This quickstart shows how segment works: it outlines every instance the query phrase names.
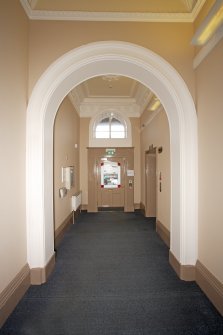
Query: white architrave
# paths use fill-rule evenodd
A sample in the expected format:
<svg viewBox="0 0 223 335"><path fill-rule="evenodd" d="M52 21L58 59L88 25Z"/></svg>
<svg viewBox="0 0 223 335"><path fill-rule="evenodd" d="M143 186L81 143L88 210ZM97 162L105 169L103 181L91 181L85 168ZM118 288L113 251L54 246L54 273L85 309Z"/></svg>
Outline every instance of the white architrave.
<svg viewBox="0 0 223 335"><path fill-rule="evenodd" d="M182 265L195 265L197 258L197 119L193 100L183 80L172 66L167 63L163 58L144 48L130 43L109 41L93 43L77 48L64 55L51 65L40 78L32 92L27 111L27 225L28 261L30 268L41 268L45 266L54 253L53 214L53 126L56 113L61 102L71 89L82 82L95 76L110 74L127 76L140 82L152 90L161 101L168 116L170 130L171 164L171 252Z"/></svg>

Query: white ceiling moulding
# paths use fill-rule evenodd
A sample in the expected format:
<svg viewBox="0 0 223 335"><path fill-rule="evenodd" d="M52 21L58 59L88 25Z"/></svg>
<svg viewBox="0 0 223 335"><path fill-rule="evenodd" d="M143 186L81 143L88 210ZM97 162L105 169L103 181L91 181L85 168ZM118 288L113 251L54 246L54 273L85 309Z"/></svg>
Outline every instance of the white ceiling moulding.
<svg viewBox="0 0 223 335"><path fill-rule="evenodd" d="M29 3L32 9L34 9L37 4L38 0L28 0Z"/></svg>
<svg viewBox="0 0 223 335"><path fill-rule="evenodd" d="M140 106L136 104L135 99L129 98L95 98L86 98L80 105L80 117L92 117L99 113L110 110L117 112L124 115L128 117L139 117L140 115Z"/></svg>
<svg viewBox="0 0 223 335"><path fill-rule="evenodd" d="M152 111L149 113L149 116L146 122L141 125L140 132L143 132L146 128L152 121L161 111L165 112L162 105L157 109L158 110Z"/></svg>
<svg viewBox="0 0 223 335"><path fill-rule="evenodd" d="M71 103L78 114L80 115L80 101L78 96L75 91L73 92L72 90L68 95L68 97Z"/></svg>
<svg viewBox="0 0 223 335"><path fill-rule="evenodd" d="M94 96L90 93L89 89L88 80L73 89L68 95L69 98L73 106L80 116L81 117L90 117L93 110L97 110L98 106L104 106L107 108L108 104L110 108L112 105L117 109L119 105L124 106L123 109L126 115L134 117L139 117L143 112L149 104L153 94L148 88L136 81L132 80L132 84L130 96L128 97L120 95L121 96ZM110 78L111 74L103 76L106 80ZM120 76L112 76L117 80L118 80Z"/></svg>
<svg viewBox="0 0 223 335"><path fill-rule="evenodd" d="M192 12L190 13L154 13L138 12L134 13L130 12L94 12L72 11L55 11L37 10L33 10L30 5L28 0L20 0L21 3L29 19L34 20L53 20L76 21L99 21L122 22L194 22L194 21L206 0L198 0Z"/></svg>
<svg viewBox="0 0 223 335"><path fill-rule="evenodd" d="M223 23L223 0L216 0L215 4L214 5L211 9L207 16L197 30L192 40L192 44L201 46L205 45L218 30L222 25Z"/></svg>
<svg viewBox="0 0 223 335"><path fill-rule="evenodd" d="M208 55L214 48L219 42L223 37L223 25L222 27L218 29L218 30L206 44L202 48L196 56L193 61L193 67L195 70Z"/></svg>
<svg viewBox="0 0 223 335"><path fill-rule="evenodd" d="M195 45L202 46L201 50L198 53L195 57L193 63L193 68L196 69L200 64L208 55L223 37L223 0L217 0L207 16L196 32L191 42L191 43Z"/></svg>
<svg viewBox="0 0 223 335"><path fill-rule="evenodd" d="M140 104L140 114L142 114L150 102L153 96L153 92L151 91L146 87L142 85L138 86L138 88L135 95L136 102L139 106Z"/></svg>
<svg viewBox="0 0 223 335"><path fill-rule="evenodd" d="M189 12L193 12L192 11L196 2L196 0L181 0L181 1L186 7Z"/></svg>
<svg viewBox="0 0 223 335"><path fill-rule="evenodd" d="M206 0L198 0L194 8L193 7L193 11L191 13L191 22L194 22L196 18L201 10Z"/></svg>

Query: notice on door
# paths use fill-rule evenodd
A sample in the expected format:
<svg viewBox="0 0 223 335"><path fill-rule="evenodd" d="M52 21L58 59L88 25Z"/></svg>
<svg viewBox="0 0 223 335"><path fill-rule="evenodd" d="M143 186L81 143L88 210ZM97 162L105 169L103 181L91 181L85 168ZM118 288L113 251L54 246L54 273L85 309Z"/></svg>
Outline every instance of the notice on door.
<svg viewBox="0 0 223 335"><path fill-rule="evenodd" d="M102 163L101 164L101 187L104 188L120 188L121 186L121 168L120 163L116 162L107 161Z"/></svg>

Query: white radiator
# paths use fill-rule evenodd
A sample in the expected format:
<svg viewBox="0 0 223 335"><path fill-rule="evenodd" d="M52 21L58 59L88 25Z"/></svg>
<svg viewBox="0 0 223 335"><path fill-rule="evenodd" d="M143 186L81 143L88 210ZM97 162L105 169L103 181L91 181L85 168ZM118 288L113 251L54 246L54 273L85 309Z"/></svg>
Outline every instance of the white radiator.
<svg viewBox="0 0 223 335"><path fill-rule="evenodd" d="M81 205L82 199L82 192L80 191L78 192L72 196L72 211L77 211L77 209L79 209Z"/></svg>

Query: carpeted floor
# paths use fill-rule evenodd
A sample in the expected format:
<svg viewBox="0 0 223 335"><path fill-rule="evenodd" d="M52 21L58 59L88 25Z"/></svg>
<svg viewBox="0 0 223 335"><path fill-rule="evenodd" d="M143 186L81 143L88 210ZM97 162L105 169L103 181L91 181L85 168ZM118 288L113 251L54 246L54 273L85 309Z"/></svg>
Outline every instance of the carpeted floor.
<svg viewBox="0 0 223 335"><path fill-rule="evenodd" d="M49 281L41 286L32 286L3 327L0 331L0 335L126 335L223 335L223 319L194 282L188 282L180 281L168 263L168 250L155 231L154 221L145 218L139 213L107 212L94 213L82 213L76 224L71 227L66 234L57 252L56 267Z"/></svg>

